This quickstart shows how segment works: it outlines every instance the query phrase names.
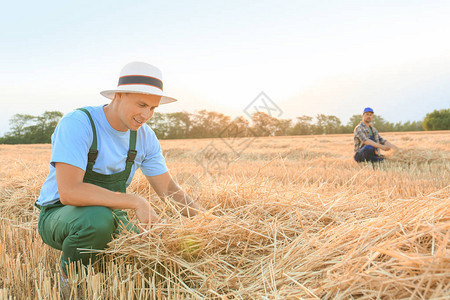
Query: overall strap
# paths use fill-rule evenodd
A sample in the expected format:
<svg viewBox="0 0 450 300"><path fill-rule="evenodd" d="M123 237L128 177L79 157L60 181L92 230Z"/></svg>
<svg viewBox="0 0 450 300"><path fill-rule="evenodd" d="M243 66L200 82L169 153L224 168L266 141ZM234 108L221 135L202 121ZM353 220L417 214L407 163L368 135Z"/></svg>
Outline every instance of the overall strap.
<svg viewBox="0 0 450 300"><path fill-rule="evenodd" d="M129 149L126 161L125 178L125 180L127 180L130 174L132 166L134 162L135 158L137 154L136 147L136 135L137 137L136 131L131 131L130 129L130 134Z"/></svg>
<svg viewBox="0 0 450 300"><path fill-rule="evenodd" d="M89 111L84 108L80 108L76 109L79 110L85 113L88 117L90 121L93 132L93 141L88 154L88 159L87 170L92 170L93 166L98 155L97 144L97 139L96 128L92 118L89 112Z"/></svg>

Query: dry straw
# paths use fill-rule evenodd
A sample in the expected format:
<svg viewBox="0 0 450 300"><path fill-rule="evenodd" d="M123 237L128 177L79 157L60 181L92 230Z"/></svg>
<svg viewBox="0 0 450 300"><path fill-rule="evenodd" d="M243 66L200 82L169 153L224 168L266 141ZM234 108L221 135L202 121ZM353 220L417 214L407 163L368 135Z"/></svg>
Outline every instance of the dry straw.
<svg viewBox="0 0 450 300"><path fill-rule="evenodd" d="M113 240L101 254L100 263L70 276L69 295L72 299L258 299L265 298L344 299L355 298L368 299L381 298L444 299L450 296L450 217L448 135L415 135L411 141L434 147L405 151L379 167L353 163L347 136L291 138L256 139L244 157L211 176L202 175L202 167L192 162L203 141L192 143L192 148L186 148L186 142L168 141L161 146L165 149L185 147L182 157L167 158L172 174L189 171L201 180L201 185L184 187L195 191L207 212L190 219L183 218L169 203L163 204L149 188L143 175L139 173L128 191L148 197L165 222L139 235L125 233ZM0 275L0 298L33 299L60 299L63 291L59 275L59 252L43 244L36 230L38 213L33 205L48 169L49 147L23 146L20 150L0 145L0 156L6 167L0 170ZM399 135L387 138L397 144L402 143Z"/></svg>
<svg viewBox="0 0 450 300"><path fill-rule="evenodd" d="M415 148L409 148L401 149L397 152L389 151L387 156L391 161L404 163L407 164L413 164L436 163L444 163L448 165L450 162L450 157L449 153L428 149L413 147Z"/></svg>
<svg viewBox="0 0 450 300"><path fill-rule="evenodd" d="M348 206L348 201L362 201L348 194L334 195L319 202L303 198L297 193L297 199L287 199L280 195L269 197L255 189L253 195L236 207L225 200L234 193L232 186L220 189L223 204L209 212L189 220L169 217L169 226L160 226L140 235L125 235L113 241L105 253L139 261L141 270L149 272L159 267L171 270L172 274L165 279L186 293L203 297L213 297L217 294L229 298L272 296L286 297L290 296L321 298L373 297L390 296L397 298L413 296L426 298L445 295L450 289L450 258L449 245L450 209L447 188L417 200L403 200L374 213L371 200L365 202L367 211L355 210ZM181 246L185 233L202 241L199 254L191 255L183 251Z"/></svg>

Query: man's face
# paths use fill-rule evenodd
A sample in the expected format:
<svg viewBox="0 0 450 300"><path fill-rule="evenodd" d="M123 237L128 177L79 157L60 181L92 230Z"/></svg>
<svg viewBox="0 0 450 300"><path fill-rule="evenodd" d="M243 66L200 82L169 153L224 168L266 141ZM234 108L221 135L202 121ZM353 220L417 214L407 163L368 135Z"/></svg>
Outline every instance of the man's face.
<svg viewBox="0 0 450 300"><path fill-rule="evenodd" d="M370 124L372 122L373 118L373 113L371 112L365 112L362 116L363 122Z"/></svg>
<svg viewBox="0 0 450 300"><path fill-rule="evenodd" d="M121 93L115 96L118 102L118 111L120 123L119 126L121 131L132 130L137 130L153 116L154 111L156 107L158 107L162 96L153 95L149 95L132 93Z"/></svg>

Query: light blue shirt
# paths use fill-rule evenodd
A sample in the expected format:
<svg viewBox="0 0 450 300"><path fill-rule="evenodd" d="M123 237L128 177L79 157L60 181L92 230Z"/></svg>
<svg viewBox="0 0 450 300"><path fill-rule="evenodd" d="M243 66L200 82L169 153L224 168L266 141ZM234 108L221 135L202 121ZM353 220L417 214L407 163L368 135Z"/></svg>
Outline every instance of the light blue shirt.
<svg viewBox="0 0 450 300"><path fill-rule="evenodd" d="M64 116L58 124L51 138L52 148L49 174L41 189L37 204L43 206L56 203L59 197L56 180L55 163L60 162L72 165L86 171L87 161L87 155L93 140L93 131L88 116L82 111L76 110ZM85 107L90 113L96 127L98 155L93 168L95 172L108 175L124 171L126 164L126 159L129 148L130 131L123 132L113 129L107 120L102 106L96 107ZM126 185L130 184L137 168L141 169L143 174L147 176L154 176L162 174L168 171L165 161L161 151L160 144L154 132L145 124L137 130L137 138L136 145L137 155Z"/></svg>

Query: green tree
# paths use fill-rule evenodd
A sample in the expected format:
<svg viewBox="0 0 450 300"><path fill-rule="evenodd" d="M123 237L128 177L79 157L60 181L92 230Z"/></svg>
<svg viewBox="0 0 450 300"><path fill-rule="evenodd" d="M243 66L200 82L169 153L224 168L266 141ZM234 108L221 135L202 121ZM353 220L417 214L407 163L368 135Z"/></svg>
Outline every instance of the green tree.
<svg viewBox="0 0 450 300"><path fill-rule="evenodd" d="M312 125L313 127L312 122L313 118L309 116L304 115L300 117L296 117L297 121L293 127L291 128L290 133L292 135L307 135L312 133L313 132Z"/></svg>
<svg viewBox="0 0 450 300"><path fill-rule="evenodd" d="M394 124L385 120L384 119L381 115L378 115L374 114L373 119L371 124L379 131L382 132L390 132L395 131L394 128Z"/></svg>
<svg viewBox="0 0 450 300"><path fill-rule="evenodd" d="M271 116L264 112L255 112L252 116L252 120L253 124L252 129L256 136L274 136L278 129L277 127L279 124L279 120L276 118Z"/></svg>
<svg viewBox="0 0 450 300"><path fill-rule="evenodd" d="M218 137L222 131L228 127L231 122L230 117L220 113L212 111L202 110L192 115L192 122L191 137L196 138L203 138Z"/></svg>
<svg viewBox="0 0 450 300"><path fill-rule="evenodd" d="M450 128L450 109L442 109L440 110L435 110L432 112L427 114L422 123L424 129L428 131L431 130L449 130Z"/></svg>
<svg viewBox="0 0 450 300"><path fill-rule="evenodd" d="M231 138L240 137L253 136L253 134L250 130L250 126L248 120L241 116L234 120L220 133L220 137L223 138Z"/></svg>
<svg viewBox="0 0 450 300"><path fill-rule="evenodd" d="M28 114L15 114L9 121L11 131L8 133L13 136L20 137L22 137L24 133L24 128L26 128L29 123L34 121L35 118L36 117Z"/></svg>
<svg viewBox="0 0 450 300"><path fill-rule="evenodd" d="M184 112L177 112L173 113L168 113L167 116L168 127L167 138L174 139L189 138L192 124L191 114Z"/></svg>
<svg viewBox="0 0 450 300"><path fill-rule="evenodd" d="M328 134L339 133L339 130L341 126L341 122L339 118L335 116L331 115L318 114L316 118L317 120L317 133L320 134Z"/></svg>
<svg viewBox="0 0 450 300"><path fill-rule="evenodd" d="M45 111L41 116L37 116L34 118L35 124L27 128L29 132L27 134L28 140L32 143L51 143L51 137L59 121L63 115L60 111Z"/></svg>
<svg viewBox="0 0 450 300"><path fill-rule="evenodd" d="M10 120L10 125L11 129L0 141L1 143L12 144L24 144L45 143L49 143L51 140L51 136L63 114L57 111L46 111L40 116L34 116L26 114L15 114Z"/></svg>
<svg viewBox="0 0 450 300"><path fill-rule="evenodd" d="M394 125L394 131L404 132L405 131L422 131L424 130L422 126L422 121L408 121L404 123L400 122L399 122Z"/></svg>
<svg viewBox="0 0 450 300"><path fill-rule="evenodd" d="M155 112L150 120L149 119L146 123L155 133L155 134L159 139L163 139L167 138L167 137L169 126L167 119L166 114Z"/></svg>
<svg viewBox="0 0 450 300"><path fill-rule="evenodd" d="M351 132L353 132L354 128L359 125L362 120L362 115L356 114L351 116L348 123L347 124L348 127L351 128Z"/></svg>
<svg viewBox="0 0 450 300"><path fill-rule="evenodd" d="M275 136L286 136L289 134L292 122L292 120L288 119L277 119L277 124L275 132Z"/></svg>

